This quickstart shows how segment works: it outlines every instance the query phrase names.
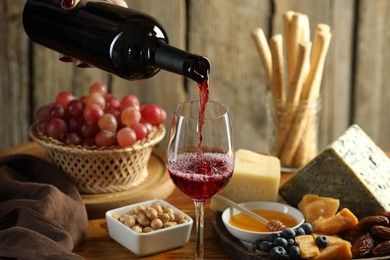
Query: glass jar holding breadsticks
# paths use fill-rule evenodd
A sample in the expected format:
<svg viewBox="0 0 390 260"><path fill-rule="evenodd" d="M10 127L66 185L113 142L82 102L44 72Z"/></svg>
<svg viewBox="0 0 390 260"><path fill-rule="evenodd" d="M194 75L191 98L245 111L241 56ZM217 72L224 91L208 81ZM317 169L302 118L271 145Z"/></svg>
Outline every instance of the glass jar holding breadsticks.
<svg viewBox="0 0 390 260"><path fill-rule="evenodd" d="M296 104L291 104L287 110L287 105L283 106L281 101L277 99L275 100L270 92L267 95L267 135L270 154L278 157L281 160L282 170L292 172L302 167L315 157L318 153L318 132L319 114L321 107L321 99L319 98L309 101L302 101Z"/></svg>
<svg viewBox="0 0 390 260"><path fill-rule="evenodd" d="M325 24L317 24L313 45L310 39L309 19L306 15L291 11L284 13L284 35L280 34L272 35L268 44L262 30L258 28L251 32L262 60L269 84L267 99L267 113L269 152L279 158L282 166L289 171L293 171L305 165L317 155L319 113L321 109L320 89L325 60L331 37L330 27Z"/></svg>

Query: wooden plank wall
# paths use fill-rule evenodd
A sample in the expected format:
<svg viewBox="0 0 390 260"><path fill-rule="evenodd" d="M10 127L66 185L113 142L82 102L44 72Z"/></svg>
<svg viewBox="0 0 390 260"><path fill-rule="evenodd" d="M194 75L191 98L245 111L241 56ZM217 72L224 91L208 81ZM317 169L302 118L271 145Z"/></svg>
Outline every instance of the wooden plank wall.
<svg viewBox="0 0 390 260"><path fill-rule="evenodd" d="M390 2L386 0L231 0L127 0L129 7L147 13L158 18L167 30L172 45L206 56L213 62L210 83L211 98L225 103L230 109L235 133L236 147L262 151L267 151L265 94L267 86L264 71L249 32L256 27L262 27L268 36L282 32L282 14L289 9L309 15L312 36L318 22L331 25L333 34L325 68L321 90L322 106L320 121L320 149L334 140L352 123L357 123L384 151L390 151L390 139L387 134L390 124L387 103L390 99L389 77L390 51L388 45L390 34L386 31L390 24ZM51 101L60 90L68 90L79 96L85 94L90 84L99 80L109 83L113 94L119 97L129 93L137 94L143 103L157 103L166 109L169 117L175 104L190 99L196 99L198 94L196 84L179 76L163 71L149 80L129 82L95 69L79 69L72 65L59 62L57 53L30 42L23 30L21 16L25 0L2 0L0 4L0 122L0 150L29 141L28 128L38 107ZM165 146L163 141L159 146L163 150Z"/></svg>

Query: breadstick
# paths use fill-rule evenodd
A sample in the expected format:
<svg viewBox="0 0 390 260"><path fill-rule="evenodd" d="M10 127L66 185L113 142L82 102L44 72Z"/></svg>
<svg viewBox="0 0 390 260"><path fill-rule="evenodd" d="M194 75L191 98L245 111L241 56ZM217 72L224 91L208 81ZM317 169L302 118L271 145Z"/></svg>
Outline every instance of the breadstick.
<svg viewBox="0 0 390 260"><path fill-rule="evenodd" d="M273 96L275 100L280 100L282 108L284 107L285 97L285 93L283 81L284 75L283 71L284 67L283 58L283 39L281 34L278 34L271 37L270 42L270 46L272 61L273 68L272 73L273 77L272 78L272 90Z"/></svg>
<svg viewBox="0 0 390 260"><path fill-rule="evenodd" d="M285 45L287 64L288 64L289 57L289 53L291 53L290 49L292 45L291 44L290 40L291 28L292 20L295 13L294 11L288 11L283 14L284 28L284 35Z"/></svg>
<svg viewBox="0 0 390 260"><path fill-rule="evenodd" d="M305 42L310 41L310 26L309 19L307 15L302 14L302 29L300 39L301 42Z"/></svg>
<svg viewBox="0 0 390 260"><path fill-rule="evenodd" d="M287 95L286 103L296 105L299 103L302 89L304 83L307 76L305 69L310 66L310 54L312 43L310 42L304 42L299 44L298 48L298 52L296 64L292 80L289 85L290 90Z"/></svg>
<svg viewBox="0 0 390 260"><path fill-rule="evenodd" d="M307 15L302 15L302 24L303 22L302 29L303 27L301 34L301 42L309 42L310 40L310 30L309 19ZM305 67L304 70L304 72L306 76L306 78L308 74L310 69L310 62L308 62Z"/></svg>
<svg viewBox="0 0 390 260"><path fill-rule="evenodd" d="M277 138L277 154L280 154L282 147L285 142L288 133L291 127L291 124L294 117L295 111L299 104L301 92L302 87L307 75L306 73L306 69L309 65L310 61L311 42L307 42L299 44L298 53L294 74L291 82L289 87L289 91L287 94L285 109L283 115L280 119L280 126Z"/></svg>
<svg viewBox="0 0 390 260"><path fill-rule="evenodd" d="M268 86L269 88L272 84L272 61L270 49L268 43L268 42L262 29L260 28L255 28L251 33L251 35L255 43L256 47L258 51L264 67L268 82Z"/></svg>
<svg viewBox="0 0 390 260"><path fill-rule="evenodd" d="M321 81L325 59L329 45L331 34L329 31L322 31L323 28L317 29L313 49L310 70L306 82L302 91L301 99L309 102L318 98L319 96ZM296 153L307 123L308 106L304 106L302 113L298 113L294 119L292 127L289 133L289 138L286 139L286 143L283 148L280 156L281 162L285 165L291 165L295 153Z"/></svg>
<svg viewBox="0 0 390 260"><path fill-rule="evenodd" d="M296 12L289 10L291 11L288 11L283 14L284 28L284 36L286 40L287 41L287 38L289 38L289 32L291 28L290 26L291 26L293 16L295 13ZM286 44L289 43L287 42L286 42Z"/></svg>
<svg viewBox="0 0 390 260"><path fill-rule="evenodd" d="M302 90L301 100L306 100L319 97L319 94L324 64L331 37L330 28L327 24L318 24L314 40L312 57L311 60L311 65L307 80Z"/></svg>
<svg viewBox="0 0 390 260"><path fill-rule="evenodd" d="M293 75L297 56L298 48L299 43L301 42L301 38L303 30L303 19L304 21L303 15L298 13L294 13L292 19L289 30L288 34L289 40L288 39L288 44L286 47L287 53L286 58L287 56L287 61L288 83L291 82Z"/></svg>
<svg viewBox="0 0 390 260"><path fill-rule="evenodd" d="M295 13L294 11L288 11L283 14L284 28L285 49L286 51L287 69L288 77L287 75L288 84L291 77L292 76L288 76L293 73L291 72L293 71L289 70L290 66L291 65L289 65L292 58L290 55L293 51L292 52L293 45L291 41L291 30L293 17Z"/></svg>
<svg viewBox="0 0 390 260"><path fill-rule="evenodd" d="M282 165L287 166L291 166L292 164L293 158L297 150L302 138L304 132L306 128L307 120L307 107L301 105L297 110L295 114L294 119L284 145L279 156Z"/></svg>
<svg viewBox="0 0 390 260"><path fill-rule="evenodd" d="M304 138L302 138L297 150L295 154L293 159L293 163L294 167L299 168L309 161L314 158L317 153L317 131L316 126L318 118L316 114L316 107L312 107L307 115L307 120L305 130L303 134Z"/></svg>
<svg viewBox="0 0 390 260"><path fill-rule="evenodd" d="M294 165L302 165L313 157L313 155L316 151L317 147L310 147L318 145L316 143L317 139L315 125L317 121L317 104L311 104L320 96L320 90L323 68L325 62L320 59L325 60L325 56L330 43L330 27L325 24L319 24L317 27L316 35L314 40L316 49L313 49L312 64L313 64L310 76L308 78L305 96L303 95L303 99L307 100L309 112L306 124L306 129L303 135L305 136L306 142L301 142L294 156ZM311 137L311 143L309 141Z"/></svg>

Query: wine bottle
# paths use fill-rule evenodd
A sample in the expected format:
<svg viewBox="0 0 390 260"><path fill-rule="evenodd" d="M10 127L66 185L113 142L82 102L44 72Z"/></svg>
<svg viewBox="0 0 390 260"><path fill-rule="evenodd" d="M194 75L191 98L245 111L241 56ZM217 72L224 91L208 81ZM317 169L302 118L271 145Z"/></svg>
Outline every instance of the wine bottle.
<svg viewBox="0 0 390 260"><path fill-rule="evenodd" d="M60 0L27 0L23 13L23 23L25 31L31 40L44 46L84 62L128 80L137 80L150 78L162 69L185 76L198 82L207 81L210 64L207 58L187 52L169 45L167 35L164 29L156 19L146 14L105 2L90 2L71 11L62 10Z"/></svg>

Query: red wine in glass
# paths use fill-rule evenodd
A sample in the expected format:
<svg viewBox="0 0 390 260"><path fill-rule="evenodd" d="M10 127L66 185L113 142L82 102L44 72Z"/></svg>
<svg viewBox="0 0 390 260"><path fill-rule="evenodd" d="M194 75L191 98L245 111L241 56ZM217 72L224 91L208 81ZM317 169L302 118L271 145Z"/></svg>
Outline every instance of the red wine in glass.
<svg viewBox="0 0 390 260"><path fill-rule="evenodd" d="M196 101L191 101L180 104L175 108L167 141L167 165L168 171L173 182L177 188L194 201L196 212L196 259L204 259L203 240L203 232L204 208L206 200L211 198L227 184L231 177L234 169L234 164L233 139L229 113L227 107L220 103L213 101L208 101L208 93L207 82L202 82L205 84L200 84L200 100Z"/></svg>
<svg viewBox="0 0 390 260"><path fill-rule="evenodd" d="M199 154L195 153L183 153L185 154L180 154L174 163L168 164L168 169L173 183L186 195L197 201L205 201L211 198L227 184L231 177L233 171L234 165L233 159L230 157L220 153L202 153L202 157L199 161Z"/></svg>

